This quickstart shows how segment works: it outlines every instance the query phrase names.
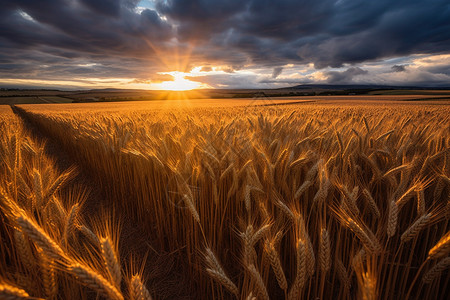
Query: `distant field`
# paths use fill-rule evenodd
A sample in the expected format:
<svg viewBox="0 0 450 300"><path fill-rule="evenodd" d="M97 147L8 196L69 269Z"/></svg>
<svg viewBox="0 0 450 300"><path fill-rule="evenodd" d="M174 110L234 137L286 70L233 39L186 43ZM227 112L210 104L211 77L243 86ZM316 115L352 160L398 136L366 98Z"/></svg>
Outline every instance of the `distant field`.
<svg viewBox="0 0 450 300"><path fill-rule="evenodd" d="M73 100L67 98L56 96L24 96L20 97L0 97L0 104L29 104L50 103L69 103L73 101Z"/></svg>
<svg viewBox="0 0 450 300"><path fill-rule="evenodd" d="M179 92L173 91L121 90L101 90L79 91L52 91L34 90L0 91L0 104L66 103L75 102L116 102L181 100L192 99L202 100L215 99L220 100L239 99L243 100L267 98L280 100L285 99L312 99L316 100L333 99L366 100L376 99L380 100L421 99L440 97L442 101L450 99L450 90L356 90L297 89L293 88L287 88L285 89L249 90L250 89L234 90L233 89L227 90L196 90ZM392 98L384 98L389 95Z"/></svg>
<svg viewBox="0 0 450 300"><path fill-rule="evenodd" d="M120 111L140 111L156 109L182 109L195 108L247 106L251 107L256 106L294 105L298 103L302 105L328 105L361 106L370 104L379 105L410 105L410 100L418 100L412 102L416 105L441 105L446 103L450 103L450 100L440 99L441 96L436 95L436 100L421 101L424 97L429 98L431 96L415 95L365 95L361 96L318 96L263 98L252 99L246 98L241 99L237 98L231 99L201 99L179 100L128 101L114 102L55 104L48 105L42 104L38 106L24 106L25 108L41 110L76 112L81 112L85 110L109 112Z"/></svg>
<svg viewBox="0 0 450 300"><path fill-rule="evenodd" d="M376 95L450 95L450 90L381 90L379 91L372 91L367 94Z"/></svg>

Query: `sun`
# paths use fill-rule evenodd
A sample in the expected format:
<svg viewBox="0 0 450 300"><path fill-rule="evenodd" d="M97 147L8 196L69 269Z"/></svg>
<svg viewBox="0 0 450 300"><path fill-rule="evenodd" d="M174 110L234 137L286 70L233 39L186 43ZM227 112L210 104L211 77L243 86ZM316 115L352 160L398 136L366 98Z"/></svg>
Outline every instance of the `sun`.
<svg viewBox="0 0 450 300"><path fill-rule="evenodd" d="M191 81L185 78L185 74L181 72L170 72L170 76L171 74L174 78L174 81L165 81L159 84L160 89L164 90L179 91L185 91L194 89L198 88L202 85L201 84L197 82Z"/></svg>

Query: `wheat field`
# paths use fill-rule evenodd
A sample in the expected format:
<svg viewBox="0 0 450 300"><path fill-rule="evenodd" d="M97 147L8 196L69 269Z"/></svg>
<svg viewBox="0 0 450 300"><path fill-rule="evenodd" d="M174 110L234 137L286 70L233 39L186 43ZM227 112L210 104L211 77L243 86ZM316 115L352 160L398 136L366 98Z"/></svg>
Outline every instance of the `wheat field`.
<svg viewBox="0 0 450 300"><path fill-rule="evenodd" d="M100 107L93 105L21 105L0 114L0 238L0 299L7 299L229 299L447 299L450 280L450 106L446 103L373 103L331 102L327 103L290 103L286 105L233 104L159 107L138 105L123 109L120 105ZM67 156L65 166L54 153L55 149Z"/></svg>

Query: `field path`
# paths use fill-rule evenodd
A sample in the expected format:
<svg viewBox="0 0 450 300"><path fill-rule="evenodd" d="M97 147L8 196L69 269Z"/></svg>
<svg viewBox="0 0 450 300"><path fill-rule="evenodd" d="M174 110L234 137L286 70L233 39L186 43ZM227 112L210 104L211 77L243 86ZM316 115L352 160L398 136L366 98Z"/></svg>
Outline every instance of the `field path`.
<svg viewBox="0 0 450 300"><path fill-rule="evenodd" d="M139 225L137 227L135 222L129 218L125 218L118 220L113 218L114 223L120 223L120 234L119 249L123 270L129 270L130 266L129 261L134 263L133 270L140 269L144 262L145 274L151 274L151 278L147 278L147 286L151 294L158 299L197 299L195 293L192 289L193 284L192 279L182 274L187 274L184 270L180 269L180 263L175 260L180 256L175 253L164 253L156 251L152 245L155 241L150 240L147 236L143 235ZM83 204L83 210L82 214L85 220L89 224L90 219L102 218L102 212L109 212L113 211L110 201L106 201L106 193L99 184L95 184L99 181L91 175L86 169L65 151L61 145L32 121L25 110L14 105L10 105L11 109L19 118L23 124L26 132L38 142L45 144L44 151L47 157L53 159L56 168L61 173L71 167L76 167L77 175L70 183L71 186L77 186L86 188L89 193L87 200ZM63 193L69 191L62 189ZM149 253L148 249L152 249Z"/></svg>

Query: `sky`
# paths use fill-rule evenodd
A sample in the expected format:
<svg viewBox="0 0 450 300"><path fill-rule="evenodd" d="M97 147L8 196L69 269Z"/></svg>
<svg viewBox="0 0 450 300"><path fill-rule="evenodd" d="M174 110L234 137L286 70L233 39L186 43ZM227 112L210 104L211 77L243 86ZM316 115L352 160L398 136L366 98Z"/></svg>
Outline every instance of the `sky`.
<svg viewBox="0 0 450 300"><path fill-rule="evenodd" d="M363 84L450 87L450 1L446 0L0 0L0 87L24 87L74 89L115 88L165 89L218 88L275 88L305 84Z"/></svg>

